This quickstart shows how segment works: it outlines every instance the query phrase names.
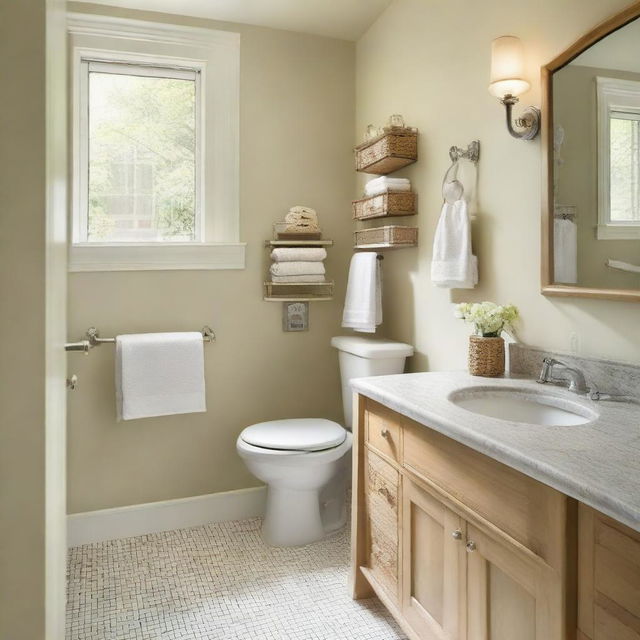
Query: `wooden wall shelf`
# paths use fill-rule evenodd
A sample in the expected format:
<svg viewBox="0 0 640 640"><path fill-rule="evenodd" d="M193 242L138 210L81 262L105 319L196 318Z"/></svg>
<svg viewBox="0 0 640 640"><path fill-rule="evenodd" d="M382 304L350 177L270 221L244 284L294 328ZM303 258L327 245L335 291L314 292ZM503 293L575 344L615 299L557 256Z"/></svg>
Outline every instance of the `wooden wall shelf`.
<svg viewBox="0 0 640 640"><path fill-rule="evenodd" d="M264 242L266 247L319 247L317 246L328 247L333 246L333 240L268 240Z"/></svg>
<svg viewBox="0 0 640 640"><path fill-rule="evenodd" d="M272 302L294 302L329 301L333 299L334 281L329 281L322 283L277 283L269 281L264 281L264 300Z"/></svg>

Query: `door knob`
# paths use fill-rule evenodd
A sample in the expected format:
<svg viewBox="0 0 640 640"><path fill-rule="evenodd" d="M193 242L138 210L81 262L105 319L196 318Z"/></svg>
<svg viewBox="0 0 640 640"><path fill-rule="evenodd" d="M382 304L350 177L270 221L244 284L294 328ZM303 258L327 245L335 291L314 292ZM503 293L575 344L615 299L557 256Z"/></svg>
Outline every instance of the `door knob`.
<svg viewBox="0 0 640 640"><path fill-rule="evenodd" d="M469 541L466 546L467 552L469 552L470 553L475 551L477 547L474 541Z"/></svg>
<svg viewBox="0 0 640 640"><path fill-rule="evenodd" d="M452 532L452 535L453 539L457 540L461 540L462 538L462 532L460 529L456 529L456 530Z"/></svg>

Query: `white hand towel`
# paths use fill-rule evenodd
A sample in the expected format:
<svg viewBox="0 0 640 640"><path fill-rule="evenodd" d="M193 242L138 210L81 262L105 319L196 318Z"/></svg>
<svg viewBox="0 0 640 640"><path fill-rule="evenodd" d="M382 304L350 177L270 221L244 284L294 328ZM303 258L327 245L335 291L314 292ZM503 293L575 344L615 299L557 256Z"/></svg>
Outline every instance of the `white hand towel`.
<svg viewBox="0 0 640 640"><path fill-rule="evenodd" d="M351 260L343 315L342 326L348 328L352 328L357 331L369 333L374 333L377 326L382 323L382 290L381 267L377 258L377 254L373 252L361 252L353 255Z"/></svg>
<svg viewBox="0 0 640 640"><path fill-rule="evenodd" d="M298 248L275 248L271 253L271 259L275 262L320 262L327 258L327 251L323 248L315 248L302 247Z"/></svg>
<svg viewBox="0 0 640 640"><path fill-rule="evenodd" d="M571 220L558 218L554 220L554 283L573 284L577 283L577 225Z"/></svg>
<svg viewBox="0 0 640 640"><path fill-rule="evenodd" d="M121 420L206 411L204 370L203 339L199 332L159 333L121 335L116 337L116 389L117 417Z"/></svg>
<svg viewBox="0 0 640 640"><path fill-rule="evenodd" d="M304 275L325 275L325 265L321 262L280 262L278 263L273 263L270 268L271 275L281 276Z"/></svg>
<svg viewBox="0 0 640 640"><path fill-rule="evenodd" d="M468 214L466 201L462 199L452 203L444 204L435 234L431 270L431 277L434 285L445 288L472 288L478 283L477 266L477 260L472 253L470 220Z"/></svg>
<svg viewBox="0 0 640 640"><path fill-rule="evenodd" d="M381 177L368 181L365 185L365 195L370 197L391 191L411 191L411 185L409 180L404 178L390 178L386 176L381 176Z"/></svg>
<svg viewBox="0 0 640 640"><path fill-rule="evenodd" d="M271 275L271 281L275 283L322 283L326 281L324 275L297 275L283 276Z"/></svg>

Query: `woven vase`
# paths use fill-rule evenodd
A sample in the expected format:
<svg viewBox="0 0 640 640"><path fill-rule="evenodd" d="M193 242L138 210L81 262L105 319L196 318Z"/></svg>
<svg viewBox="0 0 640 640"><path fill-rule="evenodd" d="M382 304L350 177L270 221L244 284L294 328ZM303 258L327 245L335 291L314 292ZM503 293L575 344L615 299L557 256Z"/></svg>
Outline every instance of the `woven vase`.
<svg viewBox="0 0 640 640"><path fill-rule="evenodd" d="M503 375L505 371L505 352L504 339L500 337L484 337L472 335L469 342L469 349L468 364L470 375L489 377L495 377Z"/></svg>

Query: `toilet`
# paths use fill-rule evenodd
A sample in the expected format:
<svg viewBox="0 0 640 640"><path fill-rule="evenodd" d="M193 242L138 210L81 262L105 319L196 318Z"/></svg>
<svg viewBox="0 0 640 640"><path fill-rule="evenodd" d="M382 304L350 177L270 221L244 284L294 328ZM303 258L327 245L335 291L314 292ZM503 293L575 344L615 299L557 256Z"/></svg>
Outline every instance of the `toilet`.
<svg viewBox="0 0 640 640"><path fill-rule="evenodd" d="M243 430L237 440L237 451L253 475L267 485L267 501L262 530L263 537L268 544L275 546L297 546L312 543L343 527L347 516L345 498L351 464L352 428L352 396L350 380L361 377L404 373L405 359L413 354L413 347L403 343L356 336L339 336L332 339L331 344L338 350L345 426L323 418L306 418L275 420L251 425Z"/></svg>

